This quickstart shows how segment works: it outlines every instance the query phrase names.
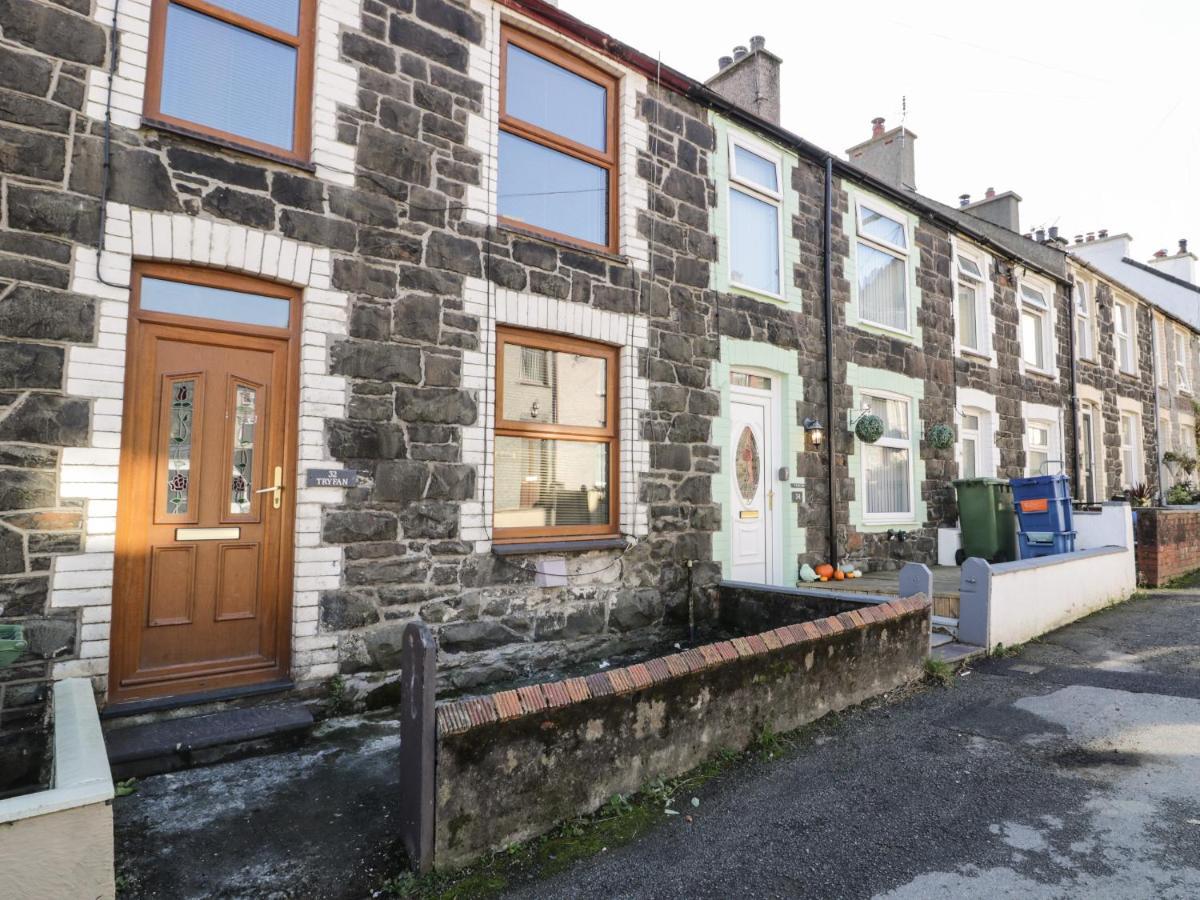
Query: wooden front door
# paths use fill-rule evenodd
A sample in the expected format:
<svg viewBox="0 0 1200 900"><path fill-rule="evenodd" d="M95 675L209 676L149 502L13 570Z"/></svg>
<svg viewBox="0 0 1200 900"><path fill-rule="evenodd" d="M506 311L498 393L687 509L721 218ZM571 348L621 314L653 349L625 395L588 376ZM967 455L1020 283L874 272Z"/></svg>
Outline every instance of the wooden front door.
<svg viewBox="0 0 1200 900"><path fill-rule="evenodd" d="M292 341L298 302L279 286L206 270L144 265L135 270L134 309L131 316L118 507L110 697L115 702L212 691L283 678L289 669L291 528L296 393Z"/></svg>

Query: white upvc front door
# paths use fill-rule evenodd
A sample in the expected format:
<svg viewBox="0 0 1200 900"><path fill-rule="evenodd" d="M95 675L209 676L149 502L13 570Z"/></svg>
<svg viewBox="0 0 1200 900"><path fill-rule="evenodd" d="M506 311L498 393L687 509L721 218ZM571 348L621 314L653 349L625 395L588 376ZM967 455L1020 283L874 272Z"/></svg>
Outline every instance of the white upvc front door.
<svg viewBox="0 0 1200 900"><path fill-rule="evenodd" d="M743 375L731 386L729 462L731 549L731 580L765 584L780 584L776 513L775 476L778 460L777 442L779 433L771 377ZM755 387L739 385L738 380L750 381Z"/></svg>

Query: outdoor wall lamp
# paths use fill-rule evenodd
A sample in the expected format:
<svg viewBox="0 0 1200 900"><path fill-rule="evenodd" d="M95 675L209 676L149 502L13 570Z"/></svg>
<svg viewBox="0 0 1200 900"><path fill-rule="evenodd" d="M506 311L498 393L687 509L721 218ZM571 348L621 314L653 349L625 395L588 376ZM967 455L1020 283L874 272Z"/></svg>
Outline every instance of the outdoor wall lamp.
<svg viewBox="0 0 1200 900"><path fill-rule="evenodd" d="M813 447L819 447L823 441L823 427L819 420L813 417L807 417L803 420L802 425Z"/></svg>

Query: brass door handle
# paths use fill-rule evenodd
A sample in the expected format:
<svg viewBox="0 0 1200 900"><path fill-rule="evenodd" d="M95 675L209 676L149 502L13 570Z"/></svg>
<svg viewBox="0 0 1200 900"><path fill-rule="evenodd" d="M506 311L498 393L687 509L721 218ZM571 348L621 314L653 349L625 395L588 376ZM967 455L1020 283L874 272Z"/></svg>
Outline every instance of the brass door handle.
<svg viewBox="0 0 1200 900"><path fill-rule="evenodd" d="M273 494L272 501L272 505L274 509L281 509L281 497L283 488L282 479L282 467L277 465L274 469L274 485L256 490L254 493L259 494L271 492Z"/></svg>

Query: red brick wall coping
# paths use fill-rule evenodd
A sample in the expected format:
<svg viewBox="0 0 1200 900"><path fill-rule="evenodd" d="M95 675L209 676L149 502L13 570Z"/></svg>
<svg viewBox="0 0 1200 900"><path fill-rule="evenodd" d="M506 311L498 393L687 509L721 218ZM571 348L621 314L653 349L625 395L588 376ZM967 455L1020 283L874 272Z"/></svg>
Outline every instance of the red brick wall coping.
<svg viewBox="0 0 1200 900"><path fill-rule="evenodd" d="M568 679L531 685L479 697L445 702L437 707L437 728L440 735L457 734L492 723L534 714L596 697L627 694L670 679L733 662L740 658L773 652L793 644L818 640L846 631L851 631L920 611L931 604L922 594L812 621L781 627L746 637L741 637L702 646L625 667Z"/></svg>

